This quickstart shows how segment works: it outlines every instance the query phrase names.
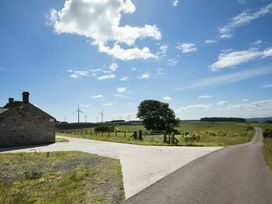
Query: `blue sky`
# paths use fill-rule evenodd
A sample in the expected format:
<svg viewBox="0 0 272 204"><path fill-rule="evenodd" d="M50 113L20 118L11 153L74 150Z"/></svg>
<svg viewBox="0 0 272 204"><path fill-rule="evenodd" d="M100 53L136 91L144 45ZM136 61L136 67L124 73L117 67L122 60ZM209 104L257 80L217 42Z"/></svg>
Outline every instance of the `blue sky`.
<svg viewBox="0 0 272 204"><path fill-rule="evenodd" d="M21 93L26 90L30 92L30 101L60 120L77 121L77 116L74 112L79 104L83 113L80 120L85 122L85 114L90 122L100 121L99 112L104 111L104 120L123 119L136 119L135 115L139 102L145 99L155 99L167 102L181 119L197 119L207 116L258 117L272 116L272 0L212 0L208 2L203 0L90 0L66 0L38 1L2 0L0 9L0 106L4 105L10 96L21 101Z"/></svg>

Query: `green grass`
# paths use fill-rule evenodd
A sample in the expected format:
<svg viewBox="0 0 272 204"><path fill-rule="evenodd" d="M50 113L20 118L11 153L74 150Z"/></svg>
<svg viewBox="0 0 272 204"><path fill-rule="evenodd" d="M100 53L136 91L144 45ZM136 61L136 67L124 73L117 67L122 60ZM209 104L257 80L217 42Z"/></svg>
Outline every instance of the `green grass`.
<svg viewBox="0 0 272 204"><path fill-rule="evenodd" d="M243 123L230 123L200 122L185 122L177 129L184 134L180 135L176 135L176 137L179 141L178 145L183 146L224 146L244 143L249 142L252 138L254 134L255 130L249 124ZM76 129L73 133L58 133L58 135L83 138L96 140L116 142L133 144L146 145L170 145L163 142L163 135L157 136L144 136L143 141L133 139L132 135L134 130L135 131L141 130L145 131L144 127L140 125L134 126L133 125L129 126L121 125L123 126L116 126L117 129L121 131L127 131L126 136L123 132L113 133L98 133L96 136L94 133L94 129L83 129L83 133L76 133ZM199 139L191 140L187 141L184 137L185 132L187 135L187 137L199 137Z"/></svg>
<svg viewBox="0 0 272 204"><path fill-rule="evenodd" d="M124 200L124 195L121 170L120 164L118 160L110 159L90 154L77 152L56 152L52 153L28 153L0 154L0 203L10 204L11 203L85 203L119 203Z"/></svg>
<svg viewBox="0 0 272 204"><path fill-rule="evenodd" d="M272 170L272 138L264 138L264 146L263 150L264 154L264 158L268 167ZM260 123L256 123L258 124L253 124L255 125L262 128L263 132L266 129L272 129L272 124Z"/></svg>
<svg viewBox="0 0 272 204"><path fill-rule="evenodd" d="M272 171L272 138L264 138L264 157L267 165Z"/></svg>
<svg viewBox="0 0 272 204"><path fill-rule="evenodd" d="M59 142L61 143L62 142L69 142L69 140L62 138L60 138L56 137L56 142L60 143Z"/></svg>

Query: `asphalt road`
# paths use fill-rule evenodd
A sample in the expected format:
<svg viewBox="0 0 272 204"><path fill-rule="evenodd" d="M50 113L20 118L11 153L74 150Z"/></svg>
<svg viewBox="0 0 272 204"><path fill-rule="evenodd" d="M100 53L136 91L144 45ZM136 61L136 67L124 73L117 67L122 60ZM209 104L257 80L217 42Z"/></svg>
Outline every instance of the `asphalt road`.
<svg viewBox="0 0 272 204"><path fill-rule="evenodd" d="M232 204L272 204L272 173L266 166L263 157L263 138L261 129L257 128L255 137L250 143L232 146L213 152L203 157L199 158L184 166L167 176L125 201L125 203L150 204L193 204L197 203L214 204L223 204L227 203Z"/></svg>

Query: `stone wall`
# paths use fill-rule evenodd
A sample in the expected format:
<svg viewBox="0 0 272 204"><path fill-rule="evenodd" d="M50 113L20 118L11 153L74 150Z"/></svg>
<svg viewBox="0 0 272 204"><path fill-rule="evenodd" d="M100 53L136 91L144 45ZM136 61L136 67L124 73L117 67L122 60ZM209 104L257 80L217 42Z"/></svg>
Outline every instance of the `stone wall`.
<svg viewBox="0 0 272 204"><path fill-rule="evenodd" d="M44 112L32 105L33 104L27 103L29 104L24 104L14 107L10 108L9 110L4 112L0 114L0 146L7 146L28 145L52 143L55 142L55 119L50 116Z"/></svg>

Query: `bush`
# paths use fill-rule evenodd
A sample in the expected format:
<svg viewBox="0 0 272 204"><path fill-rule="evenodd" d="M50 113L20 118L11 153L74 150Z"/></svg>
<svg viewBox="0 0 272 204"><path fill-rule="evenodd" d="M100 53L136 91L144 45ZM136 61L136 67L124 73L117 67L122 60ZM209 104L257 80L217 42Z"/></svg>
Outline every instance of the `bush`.
<svg viewBox="0 0 272 204"><path fill-rule="evenodd" d="M266 138L272 138L272 129L265 129L263 132L263 136Z"/></svg>
<svg viewBox="0 0 272 204"><path fill-rule="evenodd" d="M113 126L106 125L104 126L99 126L95 128L95 131L100 132L114 132L115 131L115 127Z"/></svg>

